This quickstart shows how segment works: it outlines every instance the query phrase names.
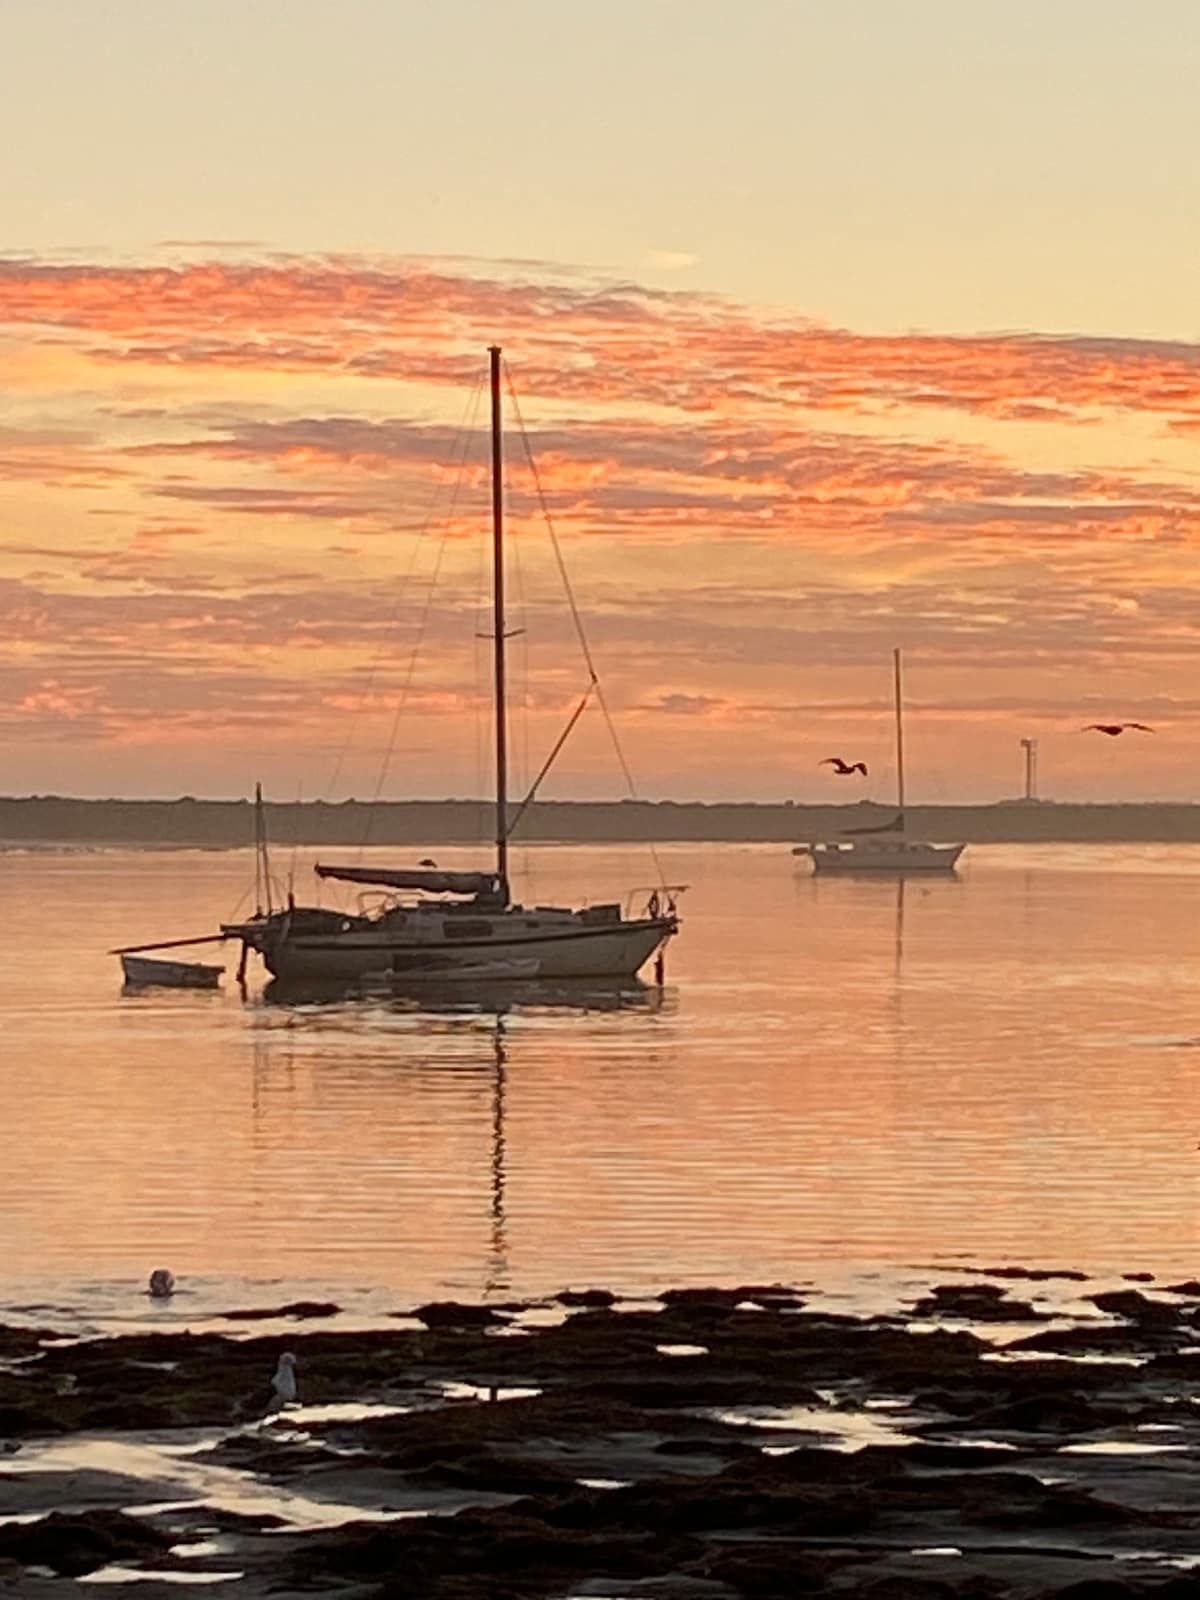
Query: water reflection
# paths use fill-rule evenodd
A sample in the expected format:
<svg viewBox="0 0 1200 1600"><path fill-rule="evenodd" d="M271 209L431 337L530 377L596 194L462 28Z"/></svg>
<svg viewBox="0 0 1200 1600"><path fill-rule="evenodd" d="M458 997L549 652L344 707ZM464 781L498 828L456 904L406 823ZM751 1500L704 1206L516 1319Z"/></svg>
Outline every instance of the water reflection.
<svg viewBox="0 0 1200 1600"><path fill-rule="evenodd" d="M636 979L479 984L417 982L407 986L399 979L365 990L359 982L289 984L273 979L257 997L246 993L242 999L252 1017L256 1014L267 1025L253 1029L254 1108L259 1111L259 1077L270 1064L272 1046L281 1033L292 1039L292 1027L318 1023L324 1035L343 1026L349 1039L376 1039L389 1019L410 1029L422 1046L416 1079L430 1072L486 1072L490 1085L490 1148L487 1161L488 1223L484 1293L491 1296L511 1292L506 1198L507 1180L507 1119L510 1088L510 1021L524 1016L551 1025L556 1017L632 1012L653 1015L674 1007L674 993ZM449 1031L459 1047L444 1056L431 1047ZM293 1065L293 1052L286 1051L286 1066Z"/></svg>
<svg viewBox="0 0 1200 1600"><path fill-rule="evenodd" d="M400 1012L426 1013L432 1016L487 1014L501 1016L519 1010L610 1011L659 1008L664 1002L665 989L634 978L512 982L407 982L400 975L381 984L364 987L360 981L290 981L271 979L257 998L247 993L247 1002L284 1007L380 1007Z"/></svg>
<svg viewBox="0 0 1200 1600"><path fill-rule="evenodd" d="M505 1102L507 1083L507 1058L504 1034L504 1017L497 1015L493 1037L494 1053L494 1069L492 1114L490 1263L486 1287L489 1294L508 1289L508 1270L505 1211Z"/></svg>
<svg viewBox="0 0 1200 1600"><path fill-rule="evenodd" d="M0 1130L0 1293L39 1302L102 1294L141 1317L147 1271L166 1262L190 1291L189 1308L325 1298L382 1314L430 1298L549 1293L569 1283L649 1293L669 1283L823 1278L849 1264L982 1260L1191 1275L1200 1229L1196 1133L1178 1109L1194 1100L1200 1011L1200 849L978 848L961 880L793 878L777 847L675 847L667 851L670 874L693 883L687 925L671 956L674 991L627 985L494 986L492 993L288 993L149 993L123 999L109 949L142 928L170 933L186 900L190 927L216 926L243 889L251 857L195 852L4 858L9 957L0 972L0 1020L7 1115ZM571 897L582 881L617 899L628 879L628 850L572 847L538 853L539 898Z"/></svg>

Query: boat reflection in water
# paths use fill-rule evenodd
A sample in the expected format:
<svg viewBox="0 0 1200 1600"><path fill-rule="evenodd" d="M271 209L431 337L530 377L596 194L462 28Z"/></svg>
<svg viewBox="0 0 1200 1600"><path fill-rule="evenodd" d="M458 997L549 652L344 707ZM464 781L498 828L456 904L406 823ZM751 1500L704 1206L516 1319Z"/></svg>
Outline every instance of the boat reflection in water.
<svg viewBox="0 0 1200 1600"><path fill-rule="evenodd" d="M474 1069L489 1071L488 1230L483 1290L485 1297L511 1291L506 1202L508 1167L507 1120L514 1079L510 1055L519 1040L513 1040L508 1027L523 1014L533 1019L558 1015L636 1011L648 1015L671 1007L674 999L662 987L628 979L618 981L498 982L493 984L440 982L340 983L290 983L275 979L252 1002L275 1012L317 1013L335 1028L340 1015L351 1032L374 1017L382 1027L385 1017L409 1018L434 1030L468 1028L483 1047L485 1037L490 1061L472 1051ZM464 1062L459 1058L446 1063L445 1070L459 1072Z"/></svg>
<svg viewBox="0 0 1200 1600"><path fill-rule="evenodd" d="M421 979L408 975L367 975L363 980L270 980L261 992L261 1002L271 1006L292 1007L383 1006L392 1011L423 1012L435 1016L458 1015L493 1015L500 1019L509 1013L524 1011L585 1011L658 1010L664 1005L665 989L636 978L607 979L473 979L468 983L442 977Z"/></svg>

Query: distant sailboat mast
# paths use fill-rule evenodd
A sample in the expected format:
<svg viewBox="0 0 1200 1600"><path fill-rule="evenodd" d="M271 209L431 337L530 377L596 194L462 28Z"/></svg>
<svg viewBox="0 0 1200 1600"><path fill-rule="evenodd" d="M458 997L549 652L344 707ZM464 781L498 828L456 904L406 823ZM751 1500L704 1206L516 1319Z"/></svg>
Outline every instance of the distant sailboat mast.
<svg viewBox="0 0 1200 1600"><path fill-rule="evenodd" d="M501 406L501 346L489 346L490 373L492 471L494 690L495 734L497 875L503 906L510 903L508 872L507 731L506 695L505 578L503 538L503 468Z"/></svg>
<svg viewBox="0 0 1200 1600"><path fill-rule="evenodd" d="M903 734L901 650L898 646L894 650L894 684L898 807L899 811L899 826L903 829L905 805L905 783Z"/></svg>
<svg viewBox="0 0 1200 1600"><path fill-rule="evenodd" d="M263 915L264 901L266 914L270 915L273 910L269 852L261 783L255 783L254 818L257 917Z"/></svg>

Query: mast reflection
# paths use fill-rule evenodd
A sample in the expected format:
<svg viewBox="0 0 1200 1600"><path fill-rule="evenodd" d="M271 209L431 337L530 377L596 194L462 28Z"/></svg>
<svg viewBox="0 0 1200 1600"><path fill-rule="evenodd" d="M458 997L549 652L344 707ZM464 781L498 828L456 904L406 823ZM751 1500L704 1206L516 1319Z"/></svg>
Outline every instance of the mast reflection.
<svg viewBox="0 0 1200 1600"><path fill-rule="evenodd" d="M353 1032L370 1031L371 1018L401 1015L427 1021L435 1032L463 1026L478 1037L485 1032L481 1024L488 1019L490 1095L486 1266L483 1286L486 1296L508 1292L511 1283L507 1205L510 1066L519 1067L518 1035L513 1037L509 1026L523 1015L626 1011L653 1013L674 1008L673 993L628 978L616 981L578 980L574 982L478 985L390 982L378 985L285 984L276 979L247 1004L262 1008L264 1024L272 1013L290 1033L291 1011L299 1024L319 1011L321 1028L337 1027L340 1017ZM378 1036L382 1042L389 1034L381 1025ZM476 1055L478 1069L485 1061Z"/></svg>

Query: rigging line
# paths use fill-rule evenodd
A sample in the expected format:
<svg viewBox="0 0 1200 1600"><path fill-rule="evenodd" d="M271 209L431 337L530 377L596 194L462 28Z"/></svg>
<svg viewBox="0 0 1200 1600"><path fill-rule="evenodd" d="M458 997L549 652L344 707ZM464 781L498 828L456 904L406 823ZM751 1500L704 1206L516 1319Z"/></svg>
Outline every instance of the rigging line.
<svg viewBox="0 0 1200 1600"><path fill-rule="evenodd" d="M512 567L514 580L511 592L515 598L515 607L510 607L510 614L514 609L518 625L516 632L516 649L508 658L514 667L517 686L515 701L518 723L514 740L518 784L526 786L533 770L530 753L530 728L532 717L530 678L530 642L529 609L523 558L525 540L520 537L510 537L508 543L513 555ZM529 866L528 841L522 841L520 870L522 877L527 877ZM511 486L506 468L506 489L511 497ZM510 516L509 527L516 533L515 519Z"/></svg>
<svg viewBox="0 0 1200 1600"><path fill-rule="evenodd" d="M303 819L301 808L303 803L303 780L297 784L297 825L290 859L288 877L288 893L291 894L294 888Z"/></svg>
<svg viewBox="0 0 1200 1600"><path fill-rule="evenodd" d="M424 638L448 542L444 535L438 542L435 562L401 688L393 716L387 745L374 792L368 809L366 830L359 852L370 843L374 822L374 812L386 781L394 753L401 719L415 672L416 665ZM447 512L447 521L453 520L464 479L468 450L464 449ZM469 442L473 433L475 414L473 410L465 436ZM476 393L476 408L482 393L481 384Z"/></svg>
<svg viewBox="0 0 1200 1600"><path fill-rule="evenodd" d="M552 518L545 497L535 459L533 455L509 368L505 362L505 376L523 446L544 520L548 529L558 569L563 583L579 644L591 678L598 683L598 676Z"/></svg>
<svg viewBox="0 0 1200 1600"><path fill-rule="evenodd" d="M486 630L490 623L490 600L484 596L487 574L486 541L481 536L473 542L476 555L475 578L475 592L472 610L474 624L472 697L474 744L474 793L476 797L472 843L481 844L490 837L490 819L486 802L485 749L490 733L490 715L485 715L485 706L490 713L491 682L490 677L490 651Z"/></svg>
<svg viewBox="0 0 1200 1600"><path fill-rule="evenodd" d="M546 501L536 463L528 438L510 370L505 362L505 375L522 442L567 598L579 643L600 705L611 741L632 799L641 800L600 682L552 518ZM665 887L665 876L661 861L652 841L647 841L651 857L661 885Z"/></svg>
<svg viewBox="0 0 1200 1600"><path fill-rule="evenodd" d="M623 750L602 686L597 679L595 685L596 695L616 753L624 774L631 798L640 803L641 799ZM652 839L646 839L647 847L659 881L659 887L665 890L667 886L665 870L658 852Z"/></svg>
<svg viewBox="0 0 1200 1600"><path fill-rule="evenodd" d="M594 681L589 684L576 708L558 738L525 796L507 827L506 836L511 839L520 821L535 797L540 786L566 742L571 732L586 708L592 694L598 690L598 686Z"/></svg>
<svg viewBox="0 0 1200 1600"><path fill-rule="evenodd" d="M392 609L370 665L364 693L352 712L345 739L339 752L324 792L327 799L332 798L359 725L364 707L369 703L385 653L389 648L407 590L416 567L423 540L431 525L444 491L444 482L436 482L427 513L421 522L408 525L405 531L416 532L408 567L398 585ZM450 458L450 466L464 457L469 448L470 428L482 392L483 380L481 376L476 380L464 408Z"/></svg>

